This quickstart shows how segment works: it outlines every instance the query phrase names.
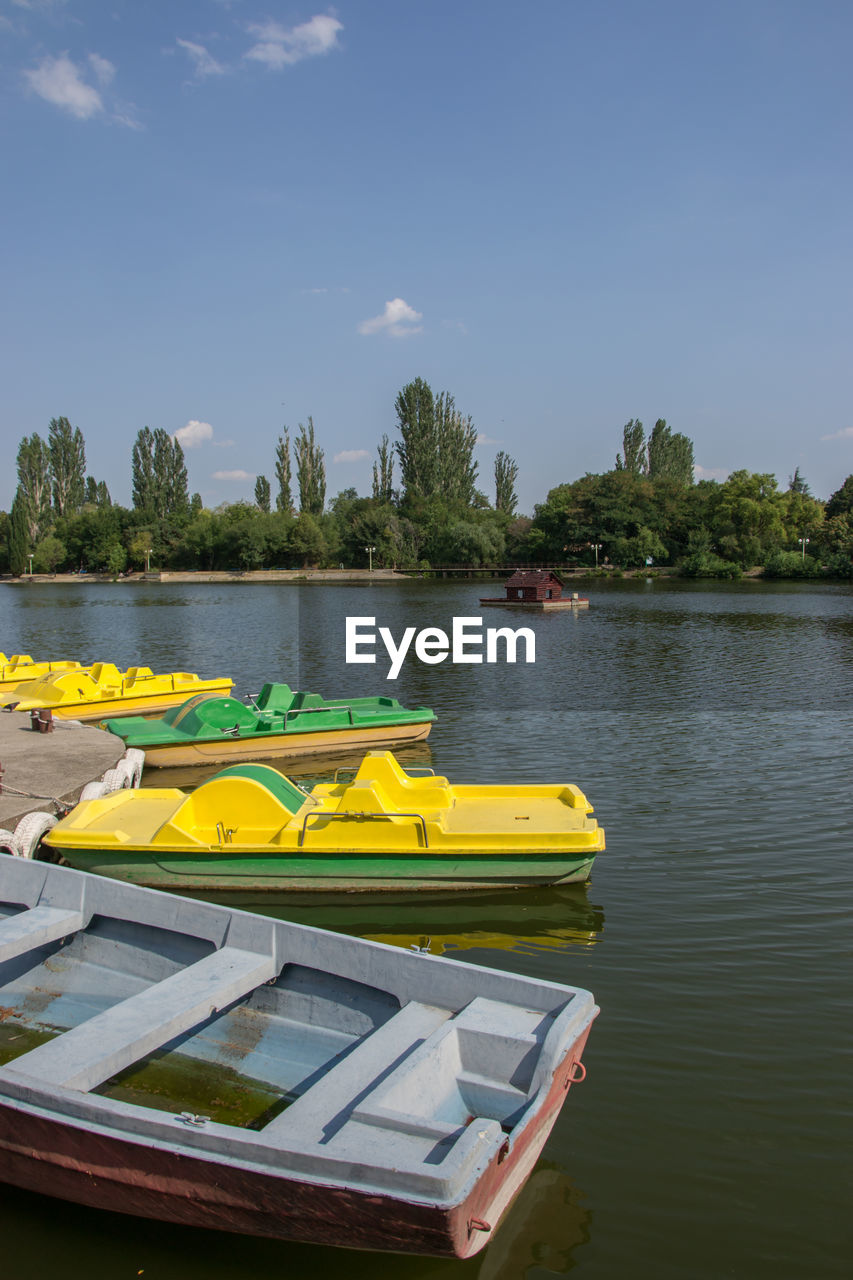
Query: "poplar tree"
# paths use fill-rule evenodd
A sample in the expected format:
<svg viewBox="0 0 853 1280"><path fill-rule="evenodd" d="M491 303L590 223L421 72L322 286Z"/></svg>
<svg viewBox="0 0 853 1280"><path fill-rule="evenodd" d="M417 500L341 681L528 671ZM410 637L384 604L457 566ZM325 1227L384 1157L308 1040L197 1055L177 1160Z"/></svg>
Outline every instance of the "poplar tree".
<svg viewBox="0 0 853 1280"><path fill-rule="evenodd" d="M647 445L642 421L632 419L623 427L623 455L617 455L615 469L628 471L636 475L645 475L647 471Z"/></svg>
<svg viewBox="0 0 853 1280"><path fill-rule="evenodd" d="M78 427L73 429L67 417L51 418L49 426L49 451L54 513L58 516L66 516L76 513L82 507L85 497L86 464L84 439Z"/></svg>
<svg viewBox="0 0 853 1280"><path fill-rule="evenodd" d="M50 456L48 446L36 432L30 437L24 437L20 443L17 456L18 495L21 501L20 511L26 523L28 541L34 545L49 525L51 517L51 495Z"/></svg>
<svg viewBox="0 0 853 1280"><path fill-rule="evenodd" d="M400 439L394 446L401 465L403 487L406 497L428 498L436 496L470 505L474 500L477 465L472 458L477 436L471 417L465 418L456 408L453 396L443 391L436 398L429 386L422 378L417 378L401 390L395 403Z"/></svg>
<svg viewBox="0 0 853 1280"><path fill-rule="evenodd" d="M9 535L8 542L10 571L16 575L23 574L27 566L28 556L34 545L30 535L26 500L19 487L12 505L9 521Z"/></svg>
<svg viewBox="0 0 853 1280"><path fill-rule="evenodd" d="M138 432L132 451L132 492L134 508L150 519L173 519L185 516L189 511L188 480L183 450L179 442L172 439L165 430L158 428L153 432L146 426Z"/></svg>
<svg viewBox="0 0 853 1280"><path fill-rule="evenodd" d="M658 419L649 438L647 447L648 461L648 478L653 481L666 478L685 486L692 485L694 477L694 455L692 441L681 433L673 433L664 419Z"/></svg>
<svg viewBox="0 0 853 1280"><path fill-rule="evenodd" d="M108 507L112 506L112 501L107 487L105 481L97 482L92 475L86 477L85 504L100 507Z"/></svg>
<svg viewBox="0 0 853 1280"><path fill-rule="evenodd" d="M518 500L515 489L518 473L518 467L515 461L501 449L497 455L495 461L495 482L496 490L495 509L504 512L511 517L515 515Z"/></svg>
<svg viewBox="0 0 853 1280"><path fill-rule="evenodd" d="M278 439L276 447L276 458L275 469L278 492L276 498L276 509L281 512L291 513L293 509L293 503L291 487L291 464L289 431L285 428L282 435Z"/></svg>
<svg viewBox="0 0 853 1280"><path fill-rule="evenodd" d="M179 441L171 437L165 430L158 428L153 434L153 468L158 512L167 519L174 519L186 516L189 508L188 478L183 449Z"/></svg>
<svg viewBox="0 0 853 1280"><path fill-rule="evenodd" d="M132 498L134 509L152 517L155 513L155 494L153 460L153 434L147 425L137 433L132 452Z"/></svg>
<svg viewBox="0 0 853 1280"><path fill-rule="evenodd" d="M438 454L437 458L438 494L445 499L469 506L473 504L478 466L473 460L473 451L476 444L477 434L471 417L464 418L455 406L454 396L442 391L435 401L435 416Z"/></svg>
<svg viewBox="0 0 853 1280"><path fill-rule="evenodd" d="M436 492L438 479L438 441L435 418L435 408L432 390L424 380L419 377L402 388L395 402L400 440L396 442L395 449L400 462L402 483L406 497L430 497Z"/></svg>
<svg viewBox="0 0 853 1280"><path fill-rule="evenodd" d="M307 430L300 422L298 435L294 444L294 450L297 466L297 481L300 503L300 512L316 516L321 515L324 509L326 484L324 460L324 451L315 444L313 420L309 414Z"/></svg>
<svg viewBox="0 0 853 1280"><path fill-rule="evenodd" d="M390 503L393 499L393 478L394 458L387 434L383 434L382 438L377 450L378 460L373 466L373 498L383 503Z"/></svg>
<svg viewBox="0 0 853 1280"><path fill-rule="evenodd" d="M271 491L269 482L264 475L258 475L256 479L254 492L255 502L260 511L269 514L271 506Z"/></svg>

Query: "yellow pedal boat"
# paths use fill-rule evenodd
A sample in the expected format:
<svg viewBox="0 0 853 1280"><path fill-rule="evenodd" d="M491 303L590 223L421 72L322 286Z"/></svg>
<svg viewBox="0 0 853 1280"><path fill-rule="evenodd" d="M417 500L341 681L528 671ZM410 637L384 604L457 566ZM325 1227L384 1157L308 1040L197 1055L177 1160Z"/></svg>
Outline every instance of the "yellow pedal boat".
<svg viewBox="0 0 853 1280"><path fill-rule="evenodd" d="M0 651L0 693L10 690L21 683L36 680L57 672L82 669L78 661L64 660L35 662L31 656L18 654L8 657Z"/></svg>
<svg viewBox="0 0 853 1280"><path fill-rule="evenodd" d="M234 683L229 679L201 680L197 674L181 672L154 674L149 667L131 667L123 673L112 663L96 663L88 667L48 674L42 678L19 684L3 696L3 705L21 711L48 709L58 718L100 722L105 716L114 717L163 712L185 701L195 693L227 694Z"/></svg>
<svg viewBox="0 0 853 1280"><path fill-rule="evenodd" d="M574 785L451 785L444 776L415 777L405 772L391 752L369 752L351 780L320 784L307 793L268 764L238 764L222 770L189 794L175 789L126 790L83 802L48 832L43 843L77 868L160 888L187 889L353 890L476 889L586 881L596 854L604 849L604 835L584 794Z"/></svg>

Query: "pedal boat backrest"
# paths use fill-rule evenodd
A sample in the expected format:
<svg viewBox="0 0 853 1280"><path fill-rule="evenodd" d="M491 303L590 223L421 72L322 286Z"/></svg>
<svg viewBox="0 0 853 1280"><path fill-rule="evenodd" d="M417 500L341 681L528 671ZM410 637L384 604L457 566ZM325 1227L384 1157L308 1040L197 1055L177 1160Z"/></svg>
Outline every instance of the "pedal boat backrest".
<svg viewBox="0 0 853 1280"><path fill-rule="evenodd" d="M207 844L228 843L240 844L267 841L291 821L294 815L310 800L306 794L271 766L260 764L237 764L219 772L187 796L157 834L154 844L166 842L176 834L190 837Z"/></svg>
<svg viewBox="0 0 853 1280"><path fill-rule="evenodd" d="M353 781L345 787L338 806L340 811L364 809L370 811L414 809L421 813L449 809L454 803L453 790L446 777L433 775L415 777L406 773L391 751L367 753Z"/></svg>
<svg viewBox="0 0 853 1280"><path fill-rule="evenodd" d="M163 715L162 722L188 737L207 737L216 733L227 734L234 730L250 732L257 727L257 715L238 699L209 693L199 693Z"/></svg>

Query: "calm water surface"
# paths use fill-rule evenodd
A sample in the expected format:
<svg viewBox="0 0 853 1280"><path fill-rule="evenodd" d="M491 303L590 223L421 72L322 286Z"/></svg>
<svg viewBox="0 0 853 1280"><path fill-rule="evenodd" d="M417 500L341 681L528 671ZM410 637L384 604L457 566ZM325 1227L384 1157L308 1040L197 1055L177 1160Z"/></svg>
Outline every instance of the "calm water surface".
<svg viewBox="0 0 853 1280"><path fill-rule="evenodd" d="M851 1237L849 1201L851 1001L851 732L853 728L853 591L845 586L687 585L640 581L593 584L589 613L548 615L482 610L484 626L533 626L537 643L536 665L424 666L411 658L392 684L381 648L375 667L344 665L344 618L369 615L399 637L405 626L450 626L453 616L478 616L479 584L415 582L384 586L115 584L0 588L0 650L232 675L241 695L275 678L331 696L390 692L409 705L431 704L440 718L421 754L455 781L574 781L586 791L608 836L588 887L437 902L253 902L262 910L404 945L416 941L463 960L590 987L602 1008L586 1053L589 1077L570 1097L528 1187L490 1248L468 1263L359 1254L183 1230L92 1211L2 1189L3 1275L15 1280L55 1275L176 1280L326 1276L351 1280L544 1280L571 1272L584 1280L673 1277L816 1280L849 1274Z"/></svg>

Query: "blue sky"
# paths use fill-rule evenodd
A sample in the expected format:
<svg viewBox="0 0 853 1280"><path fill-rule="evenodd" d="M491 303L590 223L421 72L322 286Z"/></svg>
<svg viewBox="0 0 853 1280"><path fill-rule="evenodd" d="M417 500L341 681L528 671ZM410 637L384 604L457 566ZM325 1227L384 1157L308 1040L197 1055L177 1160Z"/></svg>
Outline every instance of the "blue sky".
<svg viewBox="0 0 853 1280"><path fill-rule="evenodd" d="M646 0L343 0L333 8L271 0L0 0L0 136L3 188L0 426L11 464L0 473L0 508L12 504L16 443L62 414L84 432L89 469L121 503L130 503L130 451L141 426L162 427L184 442L191 486L209 506L252 496L257 473L273 478L275 438L311 416L326 456L328 496L351 485L366 494L381 433L395 436L395 394L416 375L451 393L479 430L480 487L493 499L493 457L501 447L518 460L521 508L529 513L555 484L613 466L626 420L663 418L694 441L698 477L723 478L735 468L773 472L783 487L798 465L817 497L828 497L853 470L851 383L851 51L853 8L847 0Z"/></svg>

